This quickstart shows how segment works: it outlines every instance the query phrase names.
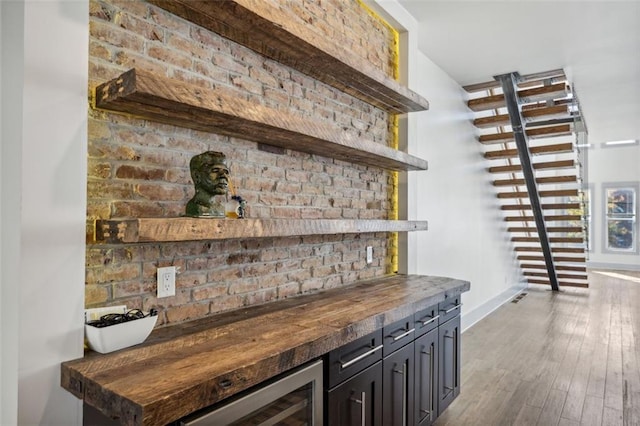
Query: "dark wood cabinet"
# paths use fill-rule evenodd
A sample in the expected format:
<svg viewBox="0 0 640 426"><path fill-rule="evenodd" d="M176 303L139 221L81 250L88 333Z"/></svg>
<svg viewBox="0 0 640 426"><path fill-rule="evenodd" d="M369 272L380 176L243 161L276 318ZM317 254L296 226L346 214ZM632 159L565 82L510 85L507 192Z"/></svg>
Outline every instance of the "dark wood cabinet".
<svg viewBox="0 0 640 426"><path fill-rule="evenodd" d="M442 413L460 393L460 376L461 370L460 355L461 351L460 338L461 334L460 329L460 315L439 326L438 333L439 340L438 343L439 360L438 383L438 413Z"/></svg>
<svg viewBox="0 0 640 426"><path fill-rule="evenodd" d="M424 426L431 425L438 416L438 399L437 395L438 381L438 369L439 365L438 358L438 330L435 329L430 332L421 336L414 343L415 377L414 396L414 426Z"/></svg>
<svg viewBox="0 0 640 426"><path fill-rule="evenodd" d="M383 424L386 426L413 426L414 422L414 379L415 375L414 358L414 344L410 343L395 352L384 359L382 363L383 403Z"/></svg>
<svg viewBox="0 0 640 426"><path fill-rule="evenodd" d="M350 343L329 353L325 359L325 414L326 424L331 426L368 425L399 426L430 426L460 393L460 318L461 304L459 295L447 299L441 303L416 312L411 316L386 325L376 332Z"/></svg>
<svg viewBox="0 0 640 426"><path fill-rule="evenodd" d="M326 391L325 418L328 425L353 426L382 426L382 378L382 362L378 362L364 370L332 389Z"/></svg>

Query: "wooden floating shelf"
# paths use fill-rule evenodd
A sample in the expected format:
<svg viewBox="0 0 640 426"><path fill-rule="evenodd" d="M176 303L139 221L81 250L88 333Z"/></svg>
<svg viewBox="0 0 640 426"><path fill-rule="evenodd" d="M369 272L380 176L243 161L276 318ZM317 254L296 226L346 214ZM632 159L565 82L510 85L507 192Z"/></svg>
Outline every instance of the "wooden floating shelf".
<svg viewBox="0 0 640 426"><path fill-rule="evenodd" d="M367 220L319 219L315 220L299 219L229 219L181 217L177 218L148 218L126 219L96 220L95 243L110 244L151 242L162 242L248 238L281 237L315 235L390 232L426 231L428 227L427 221Z"/></svg>
<svg viewBox="0 0 640 426"><path fill-rule="evenodd" d="M307 119L270 108L183 82L132 69L112 80L97 87L95 99L96 108L127 113L157 122L235 137L284 148L361 164L402 171L427 169L427 161L378 143L349 135L334 125Z"/></svg>
<svg viewBox="0 0 640 426"><path fill-rule="evenodd" d="M427 110L429 105L426 99L402 85L371 64L366 62L332 38L324 36L314 31L313 26L297 22L284 16L269 2L249 0L228 0L206 1L180 0L151 0L152 3L172 13L253 50L269 58L291 67L368 103L391 113L402 113Z"/></svg>

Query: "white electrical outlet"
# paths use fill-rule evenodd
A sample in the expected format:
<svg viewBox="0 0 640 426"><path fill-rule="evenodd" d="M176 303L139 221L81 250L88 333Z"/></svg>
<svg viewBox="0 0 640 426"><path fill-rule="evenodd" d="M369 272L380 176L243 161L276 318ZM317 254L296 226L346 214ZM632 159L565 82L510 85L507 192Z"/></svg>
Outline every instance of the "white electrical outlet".
<svg viewBox="0 0 640 426"><path fill-rule="evenodd" d="M366 249L366 262L367 264L371 264L373 261L373 250L372 246L367 246Z"/></svg>
<svg viewBox="0 0 640 426"><path fill-rule="evenodd" d="M160 298L166 297L175 296L175 286L176 266L171 266L169 267L162 267L157 269L157 297Z"/></svg>

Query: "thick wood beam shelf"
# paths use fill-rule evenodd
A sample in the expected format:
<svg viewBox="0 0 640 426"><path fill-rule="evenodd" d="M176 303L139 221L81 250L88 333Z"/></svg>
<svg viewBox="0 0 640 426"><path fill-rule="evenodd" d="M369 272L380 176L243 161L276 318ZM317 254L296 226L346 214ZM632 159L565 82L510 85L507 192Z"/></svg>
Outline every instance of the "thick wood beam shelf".
<svg viewBox="0 0 640 426"><path fill-rule="evenodd" d="M319 219L315 220L299 219L227 219L178 217L180 218L148 218L97 220L95 228L95 242L106 244L206 240L277 237L334 234L388 232L406 232L427 230L427 221L367 220Z"/></svg>
<svg viewBox="0 0 640 426"><path fill-rule="evenodd" d="M310 120L267 107L185 83L133 69L96 88L95 103L97 108L122 112L163 123L208 132L217 133L290 149L361 164L402 171L427 169L427 161L378 143L346 134L342 129L331 124Z"/></svg>
<svg viewBox="0 0 640 426"><path fill-rule="evenodd" d="M151 0L152 3L172 13L253 50L269 58L291 67L368 103L392 113L403 113L428 109L428 101L421 96L405 87L371 64L359 58L331 37L327 37L317 32L312 25L306 25L287 18L274 7L272 2L249 0L228 0L206 1L182 0Z"/></svg>

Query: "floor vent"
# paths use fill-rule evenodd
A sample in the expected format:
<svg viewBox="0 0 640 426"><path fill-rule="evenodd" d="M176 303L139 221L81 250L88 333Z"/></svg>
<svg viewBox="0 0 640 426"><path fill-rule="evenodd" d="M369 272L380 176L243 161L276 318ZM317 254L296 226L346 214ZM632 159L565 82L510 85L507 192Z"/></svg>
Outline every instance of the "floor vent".
<svg viewBox="0 0 640 426"><path fill-rule="evenodd" d="M527 295L527 293L521 293L512 300L512 303L518 303L521 299Z"/></svg>

